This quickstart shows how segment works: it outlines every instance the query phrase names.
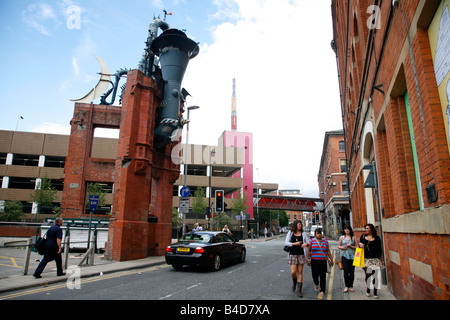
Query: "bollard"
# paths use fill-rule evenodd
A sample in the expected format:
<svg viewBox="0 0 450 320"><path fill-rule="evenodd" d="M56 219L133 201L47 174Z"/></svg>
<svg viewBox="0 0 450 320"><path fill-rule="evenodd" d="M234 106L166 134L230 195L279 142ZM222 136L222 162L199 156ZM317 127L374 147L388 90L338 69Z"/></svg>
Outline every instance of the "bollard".
<svg viewBox="0 0 450 320"><path fill-rule="evenodd" d="M68 266L69 255L70 247L70 235L66 235L64 243L64 270L67 270Z"/></svg>
<svg viewBox="0 0 450 320"><path fill-rule="evenodd" d="M28 273L29 263L31 251L32 242L32 238L28 238L27 241L26 248L25 261L23 269L23 275L27 275Z"/></svg>

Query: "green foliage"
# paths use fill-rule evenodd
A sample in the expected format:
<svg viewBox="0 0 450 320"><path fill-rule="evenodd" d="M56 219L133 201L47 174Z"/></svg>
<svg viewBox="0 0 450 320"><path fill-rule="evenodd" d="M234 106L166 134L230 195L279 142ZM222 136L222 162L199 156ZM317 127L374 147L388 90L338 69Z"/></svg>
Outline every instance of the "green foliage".
<svg viewBox="0 0 450 320"><path fill-rule="evenodd" d="M270 221L272 220L272 222L279 219L280 226L288 226L289 222L289 219L285 211L274 210L266 209L259 209L260 225L264 225L265 224L270 225ZM256 211L256 207L254 210L254 215L256 219L257 216Z"/></svg>
<svg viewBox="0 0 450 320"><path fill-rule="evenodd" d="M106 195L103 191L102 187L100 183L89 183L88 186L88 194L86 199L87 199L86 203L86 207L89 207L89 202L88 200L90 195L95 195L99 196L98 207L104 206L106 203Z"/></svg>
<svg viewBox="0 0 450 320"><path fill-rule="evenodd" d="M38 212L40 212L41 205L42 206L52 206L53 202L56 198L57 190L52 186L51 181L46 175L42 180L39 184L38 182L36 189L32 192L30 196L33 201L37 203L38 207Z"/></svg>
<svg viewBox="0 0 450 320"><path fill-rule="evenodd" d="M172 225L175 227L181 226L182 224L182 219L179 214L177 209L176 208L172 208Z"/></svg>
<svg viewBox="0 0 450 320"><path fill-rule="evenodd" d="M206 214L207 203L205 199L206 195L205 190L204 188L197 188L194 194L193 199L192 209L195 214L197 215Z"/></svg>
<svg viewBox="0 0 450 320"><path fill-rule="evenodd" d="M22 205L20 201L15 200L13 201L6 201L4 207L4 211L0 211L0 220L3 221L13 222L14 221L19 221L26 216L24 214Z"/></svg>
<svg viewBox="0 0 450 320"><path fill-rule="evenodd" d="M247 201L248 198L246 194L245 193L242 197L242 191L240 191L240 194L238 198L233 199L233 207L232 212L235 214L240 214L241 212L245 214L246 214L248 208Z"/></svg>

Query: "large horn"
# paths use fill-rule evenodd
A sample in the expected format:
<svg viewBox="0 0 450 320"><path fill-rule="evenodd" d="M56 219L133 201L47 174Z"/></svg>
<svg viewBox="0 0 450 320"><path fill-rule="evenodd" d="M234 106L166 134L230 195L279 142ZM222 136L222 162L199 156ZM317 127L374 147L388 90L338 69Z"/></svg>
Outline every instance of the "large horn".
<svg viewBox="0 0 450 320"><path fill-rule="evenodd" d="M187 37L185 33L176 29L168 29L152 42L151 49L159 58L161 67L162 77L165 83L163 100L161 104L162 109L160 114L159 125L155 131L155 147L159 149L164 147L171 141L171 137L174 130L182 126L179 120L181 93L181 84L190 59L198 55L199 51L199 47L197 43Z"/></svg>

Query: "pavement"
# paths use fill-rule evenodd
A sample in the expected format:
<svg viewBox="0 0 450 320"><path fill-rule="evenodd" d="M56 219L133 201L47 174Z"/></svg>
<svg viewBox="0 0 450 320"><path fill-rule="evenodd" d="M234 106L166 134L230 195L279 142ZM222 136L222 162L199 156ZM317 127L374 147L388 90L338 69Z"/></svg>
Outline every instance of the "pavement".
<svg viewBox="0 0 450 320"><path fill-rule="evenodd" d="M29 269L27 275L23 275L23 267L19 267L17 263L13 260L5 261L5 257L13 257L21 254L22 258L18 258L15 260L24 260L26 250L14 248L0 248L0 266L17 265L12 271L0 273L0 300L2 300L2 293L39 287L45 287L53 284L66 282L72 275L69 271L65 276L56 276L56 266L54 262L49 263L42 274L40 279L36 279L32 275L42 257L37 253L31 252ZM132 261L125 261L121 262L109 260L104 258L103 254L95 254L93 265L81 264L79 274L81 279L100 276L130 270L136 270L166 264L164 256L154 256ZM366 287L364 271L360 268L355 268L354 292L343 293L344 300L375 300L373 294L369 297L366 296ZM381 289L378 290L379 300L397 300L388 289L386 285L381 285ZM82 253L69 253L68 266L78 266L84 254ZM274 240L285 235L251 240L249 239L241 240L242 243L260 242ZM341 278L342 291L344 289L343 276L343 271L339 271ZM331 249L336 249L337 242L330 241ZM6 270L3 266L0 270Z"/></svg>

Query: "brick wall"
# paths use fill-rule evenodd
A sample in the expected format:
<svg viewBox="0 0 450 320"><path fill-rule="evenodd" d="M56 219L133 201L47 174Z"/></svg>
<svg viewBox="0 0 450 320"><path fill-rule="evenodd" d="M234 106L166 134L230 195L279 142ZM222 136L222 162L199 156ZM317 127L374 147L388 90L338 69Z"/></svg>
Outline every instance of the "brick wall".
<svg viewBox="0 0 450 320"><path fill-rule="evenodd" d="M332 0L334 34L341 84L342 106L348 153L353 226L357 234L362 234L362 228L370 218L369 211L375 212L375 225L382 224L388 275L388 286L398 299L449 299L450 272L447 266L449 261L450 169L450 159L445 127L428 34L428 27L443 1L437 0L401 0L395 8L390 1L374 1L381 9L380 29L371 30L365 25L370 15L366 11L373 1L346 1ZM378 207L373 190L369 191L363 187L365 176L362 166L373 161L377 164L380 202ZM437 201L429 201L425 189L432 184L436 187ZM416 148L418 166L414 165L414 143ZM409 121L407 114L407 107L412 113ZM378 219L377 208L379 208L382 221ZM383 91L376 90L375 85Z"/></svg>
<svg viewBox="0 0 450 320"><path fill-rule="evenodd" d="M32 237L36 236L37 230L40 226L40 224L38 225L29 224L11 223L0 223L0 237Z"/></svg>

